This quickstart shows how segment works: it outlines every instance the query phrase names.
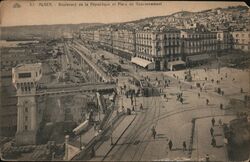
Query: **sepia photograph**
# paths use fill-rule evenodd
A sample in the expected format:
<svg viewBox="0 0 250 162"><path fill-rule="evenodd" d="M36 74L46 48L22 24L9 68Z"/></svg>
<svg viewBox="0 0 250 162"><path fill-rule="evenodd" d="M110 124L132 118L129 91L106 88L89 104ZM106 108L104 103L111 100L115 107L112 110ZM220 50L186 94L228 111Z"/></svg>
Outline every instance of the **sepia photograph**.
<svg viewBox="0 0 250 162"><path fill-rule="evenodd" d="M37 0L5 0L0 3L0 70L0 158L4 161L147 161L233 162L250 162L250 12L248 4L243 1L124 1Z"/></svg>

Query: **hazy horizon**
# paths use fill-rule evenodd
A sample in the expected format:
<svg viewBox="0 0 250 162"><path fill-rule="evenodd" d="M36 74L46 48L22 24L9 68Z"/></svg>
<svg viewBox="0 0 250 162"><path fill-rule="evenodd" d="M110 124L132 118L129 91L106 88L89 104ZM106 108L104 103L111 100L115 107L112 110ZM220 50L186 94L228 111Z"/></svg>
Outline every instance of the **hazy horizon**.
<svg viewBox="0 0 250 162"><path fill-rule="evenodd" d="M149 6L136 6L138 5L130 6L100 6L96 7L90 6L86 7L76 6L77 7L68 6L66 7L58 6L59 3L65 4L66 3L74 4L85 3L81 1L18 1L21 6L20 8L13 8L13 6L17 1L5 1L1 3L1 11L2 19L1 26L4 27L25 26L40 25L54 25L73 24L90 23L88 24L97 23L105 24L116 23L121 23L133 21L148 18L150 17L165 16L181 11L197 12L201 11L220 7L221 8L225 8L230 6L247 5L243 2L190 2L184 1L178 2L169 1L150 1L155 3L160 3L163 5ZM39 4L44 2L51 2L53 6L52 7L38 6ZM98 1L92 1L95 3L119 3L119 1L107 1L102 2ZM136 1L120 1L122 3L136 3ZM35 6L31 7L31 2L35 3ZM140 1L138 2L144 3L148 3L149 1L144 2ZM88 0L87 3L91 3Z"/></svg>

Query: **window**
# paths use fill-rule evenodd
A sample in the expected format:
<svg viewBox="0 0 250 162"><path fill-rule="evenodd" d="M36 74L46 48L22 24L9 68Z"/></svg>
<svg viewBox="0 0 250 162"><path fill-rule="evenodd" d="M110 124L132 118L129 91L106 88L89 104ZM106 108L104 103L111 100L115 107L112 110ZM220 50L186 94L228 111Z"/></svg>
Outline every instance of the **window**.
<svg viewBox="0 0 250 162"><path fill-rule="evenodd" d="M27 124L26 126L25 124L25 130L29 129L28 128Z"/></svg>
<svg viewBox="0 0 250 162"><path fill-rule="evenodd" d="M25 112L28 112L28 108L26 106L25 108Z"/></svg>

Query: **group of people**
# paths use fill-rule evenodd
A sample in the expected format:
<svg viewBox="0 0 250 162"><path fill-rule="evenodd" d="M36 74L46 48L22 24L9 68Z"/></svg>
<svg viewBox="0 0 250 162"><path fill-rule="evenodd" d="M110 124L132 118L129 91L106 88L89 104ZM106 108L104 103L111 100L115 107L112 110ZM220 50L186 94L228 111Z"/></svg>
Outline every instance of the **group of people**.
<svg viewBox="0 0 250 162"><path fill-rule="evenodd" d="M154 125L151 130L152 134L152 136L155 140L157 133ZM167 138L169 149L171 151L172 151L173 145L173 143L171 139L168 140ZM187 146L185 141L184 140L182 145L183 147L183 151L187 151Z"/></svg>
<svg viewBox="0 0 250 162"><path fill-rule="evenodd" d="M183 104L184 99L183 98L183 93L179 93L178 95L177 93L177 101L179 101Z"/></svg>

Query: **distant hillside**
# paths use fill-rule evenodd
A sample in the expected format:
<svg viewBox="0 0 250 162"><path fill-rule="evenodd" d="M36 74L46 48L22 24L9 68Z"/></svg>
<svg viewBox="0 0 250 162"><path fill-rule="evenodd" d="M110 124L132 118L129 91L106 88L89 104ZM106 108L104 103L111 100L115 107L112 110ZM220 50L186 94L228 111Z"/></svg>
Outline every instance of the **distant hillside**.
<svg viewBox="0 0 250 162"><path fill-rule="evenodd" d="M68 24L48 25L39 25L23 26L3 27L1 29L1 40L18 40L39 38L44 39L58 38L63 36L64 34L69 33L77 32L81 28L89 26L96 26L101 24L93 23L84 23L82 24Z"/></svg>
<svg viewBox="0 0 250 162"><path fill-rule="evenodd" d="M107 24L95 23L70 24L56 25L44 25L24 26L6 27L2 27L1 32L1 40L8 40L33 39L40 39L57 38L61 37L65 34L77 32L82 28L96 27L107 26L111 26L119 28L122 27L128 28L139 29L145 27L155 27L163 25L178 28L180 29L193 28L199 25L205 26L209 30L213 31L220 30L241 30L247 28L249 29L250 18L250 14L248 6L232 6L225 8L220 8L205 10L198 12L180 11L169 15L150 17L128 22Z"/></svg>
<svg viewBox="0 0 250 162"><path fill-rule="evenodd" d="M233 7L223 8L218 8L205 10L198 12L181 11L174 13L170 15L151 17L141 19L133 21L122 23L112 24L114 25L133 28L139 28L139 29L147 26L149 27L153 27L161 25L170 26L178 28L183 29L191 27L195 27L195 24L199 24L204 26L208 28L210 30L222 30L226 29L233 30L238 29L240 30L244 28L248 28L250 21L249 8L246 6L231 6Z"/></svg>

